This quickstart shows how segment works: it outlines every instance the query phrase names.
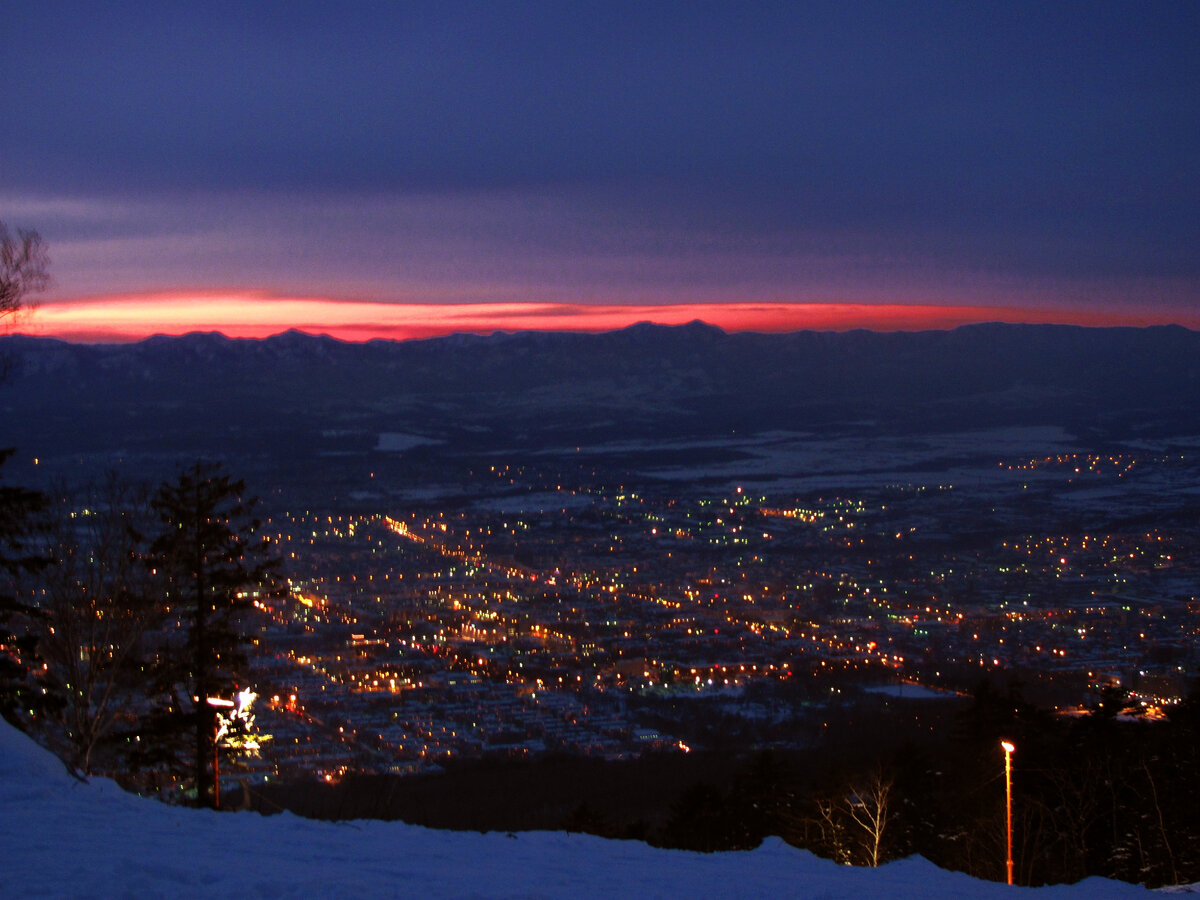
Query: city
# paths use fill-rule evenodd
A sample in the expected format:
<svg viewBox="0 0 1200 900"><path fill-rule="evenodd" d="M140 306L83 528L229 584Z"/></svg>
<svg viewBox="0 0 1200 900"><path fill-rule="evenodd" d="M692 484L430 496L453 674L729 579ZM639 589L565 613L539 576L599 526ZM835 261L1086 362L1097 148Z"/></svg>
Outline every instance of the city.
<svg viewBox="0 0 1200 900"><path fill-rule="evenodd" d="M274 512L264 528L286 563L288 594L259 603L253 676L268 706L259 721L274 737L253 767L261 776L339 778L349 771L416 773L450 759L527 758L557 753L612 759L712 747L704 718L740 719L734 749L814 746L832 709L863 697L965 697L983 680L1020 682L1023 696L1067 716L1119 698L1123 715L1154 720L1182 698L1196 672L1195 641L1200 624L1200 581L1196 569L1197 457L1174 447L997 458L961 450L957 466L939 479L861 483L855 488L782 492L769 472L739 486L642 475L590 460L569 471L563 457L473 466L470 501L456 496L372 505L360 499L334 509Z"/></svg>
<svg viewBox="0 0 1200 900"><path fill-rule="evenodd" d="M68 1L7 9L0 216L0 792L6 896L634 897L998 898L1014 884L1092 900L1200 886L1200 165L1200 8L1194 4L480 3L102 4Z"/></svg>
<svg viewBox="0 0 1200 900"><path fill-rule="evenodd" d="M746 850L770 835L843 863L914 854L987 878L1004 869L995 783L1000 747L1017 746L1020 881L1075 880L1091 874L1167 884L1184 878L1175 835L1200 834L1190 802L1200 712L1196 692L1198 496L1194 336L1188 331L1036 330L1074 347L1074 364L1029 390L1040 360L1020 328L986 327L883 341L880 336L730 335L690 325L601 335L518 335L471 341L351 345L295 335L244 343L204 334L116 348L13 340L15 382L4 403L21 429L4 475L52 495L61 538L32 601L53 615L38 631L50 668L31 669L27 717L82 770L116 775L127 788L172 802L340 819L398 819L425 827L491 831L568 830L689 850ZM198 567L178 537L216 522L232 542L227 570ZM891 377L930 341L941 346L934 376L915 386ZM885 837L860 823L864 795L897 811ZM1133 354L1146 364L1116 381L1104 360ZM101 630L80 644L66 627L80 616ZM97 378L95 396L70 392L79 371ZM197 601L214 573L224 586L210 607ZM829 393L847 367L870 379ZM604 359L629 359L615 384ZM103 630L140 621L119 642ZM64 686L71 717L50 708ZM182 502L203 487L205 505Z"/></svg>

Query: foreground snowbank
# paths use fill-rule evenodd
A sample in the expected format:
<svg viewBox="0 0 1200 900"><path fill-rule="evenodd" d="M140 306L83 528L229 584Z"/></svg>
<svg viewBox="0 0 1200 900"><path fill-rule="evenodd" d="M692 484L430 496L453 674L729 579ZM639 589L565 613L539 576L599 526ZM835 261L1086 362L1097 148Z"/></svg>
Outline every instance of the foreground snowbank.
<svg viewBox="0 0 1200 900"><path fill-rule="evenodd" d="M174 808L127 794L101 778L85 784L72 778L59 762L25 736L0 721L0 838L5 858L3 892L6 896L151 897L370 898L374 897L569 898L573 900L616 897L659 898L919 898L926 900L1029 897L1097 900L1153 896L1141 887L1095 879L1076 885L1032 890L1011 888L944 871L917 857L874 870L841 867L773 839L752 852L709 854L656 850L643 844L556 833L486 834L443 832L384 822L320 823L285 814L270 818Z"/></svg>

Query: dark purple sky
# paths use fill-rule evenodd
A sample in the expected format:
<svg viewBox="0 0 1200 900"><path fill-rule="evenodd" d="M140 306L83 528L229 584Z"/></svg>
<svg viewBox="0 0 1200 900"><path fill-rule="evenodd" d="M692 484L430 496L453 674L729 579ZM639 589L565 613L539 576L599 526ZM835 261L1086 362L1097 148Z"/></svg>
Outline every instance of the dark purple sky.
<svg viewBox="0 0 1200 900"><path fill-rule="evenodd" d="M255 291L264 295L415 303L545 301L600 304L759 301L984 305L1195 314L1200 300L1200 4L1188 2L800 2L174 3L46 2L9 4L0 31L5 87L0 97L0 220L40 230L51 245L57 287L45 300L124 294Z"/></svg>

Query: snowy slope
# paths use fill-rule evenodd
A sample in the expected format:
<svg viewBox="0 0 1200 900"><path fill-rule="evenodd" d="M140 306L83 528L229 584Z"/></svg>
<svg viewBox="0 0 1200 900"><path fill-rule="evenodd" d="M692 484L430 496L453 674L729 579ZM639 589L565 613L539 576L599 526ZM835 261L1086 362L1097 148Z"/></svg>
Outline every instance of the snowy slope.
<svg viewBox="0 0 1200 900"><path fill-rule="evenodd" d="M320 823L285 815L270 817L173 808L129 795L107 781L78 782L52 757L23 735L0 721L0 830L5 862L0 891L5 897L323 897L515 898L825 898L920 898L926 900L1027 897L1101 900L1152 895L1140 887L1095 879L1077 885L1033 890L1009 888L941 870L916 857L877 870L843 868L772 839L754 851L711 855L654 849L642 844L555 833L485 834L438 832L390 822Z"/></svg>

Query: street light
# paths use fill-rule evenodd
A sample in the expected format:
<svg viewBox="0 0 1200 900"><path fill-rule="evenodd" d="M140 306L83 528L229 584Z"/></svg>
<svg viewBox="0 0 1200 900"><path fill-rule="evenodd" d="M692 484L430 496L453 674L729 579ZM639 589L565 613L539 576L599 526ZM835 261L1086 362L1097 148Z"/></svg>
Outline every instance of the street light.
<svg viewBox="0 0 1200 900"><path fill-rule="evenodd" d="M1002 741L1001 746L1005 754L1006 813L1007 851L1006 859L1007 875L1007 884L1012 886L1013 882L1012 827L1012 795L1011 762L1012 754L1015 750L1015 745L1009 741Z"/></svg>
<svg viewBox="0 0 1200 900"><path fill-rule="evenodd" d="M214 790L213 803L215 810L220 808L219 746L221 734L221 722L220 717L218 713L214 726L213 749L213 770ZM217 697L210 696L206 698L206 703L210 706L218 709L236 707L234 701Z"/></svg>

